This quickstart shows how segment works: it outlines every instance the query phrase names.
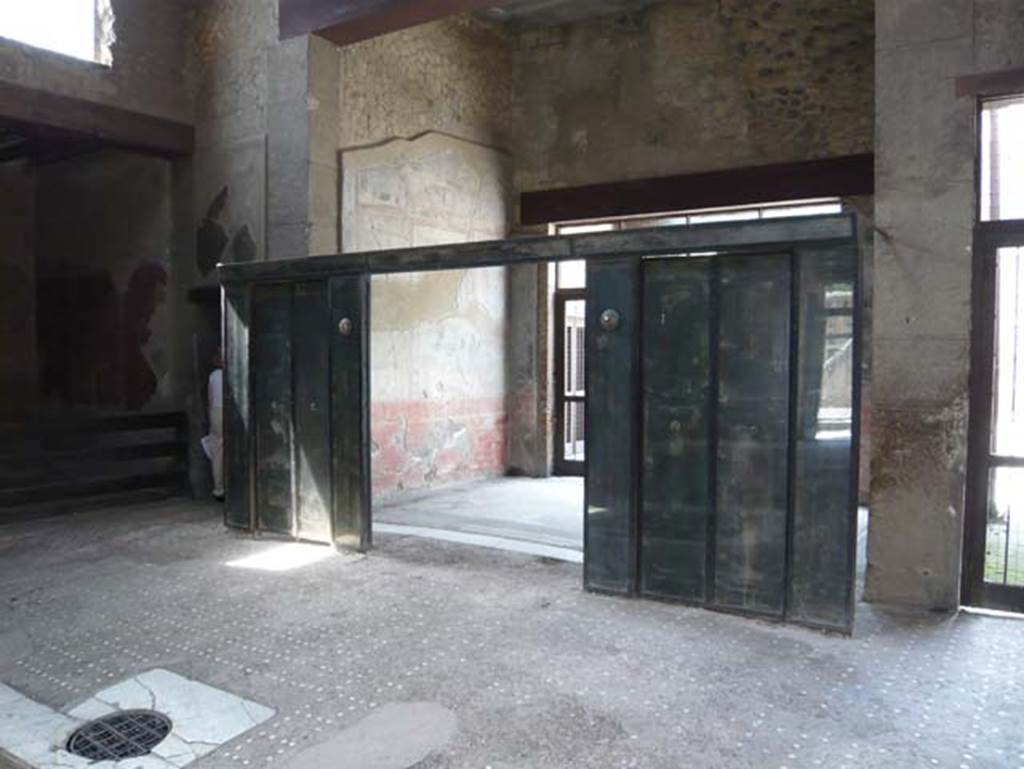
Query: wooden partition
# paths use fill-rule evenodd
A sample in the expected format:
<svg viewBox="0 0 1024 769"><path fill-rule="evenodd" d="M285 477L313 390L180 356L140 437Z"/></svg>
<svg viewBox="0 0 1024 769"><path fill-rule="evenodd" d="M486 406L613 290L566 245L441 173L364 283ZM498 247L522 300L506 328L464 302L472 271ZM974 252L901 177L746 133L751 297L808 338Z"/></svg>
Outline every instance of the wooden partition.
<svg viewBox="0 0 1024 769"><path fill-rule="evenodd" d="M674 600L848 632L853 620L859 399L858 261L853 217L823 216L534 238L220 266L225 301L228 525L365 549L370 545L368 357L368 277L377 274L582 259L587 261L587 445L584 586L593 590Z"/></svg>

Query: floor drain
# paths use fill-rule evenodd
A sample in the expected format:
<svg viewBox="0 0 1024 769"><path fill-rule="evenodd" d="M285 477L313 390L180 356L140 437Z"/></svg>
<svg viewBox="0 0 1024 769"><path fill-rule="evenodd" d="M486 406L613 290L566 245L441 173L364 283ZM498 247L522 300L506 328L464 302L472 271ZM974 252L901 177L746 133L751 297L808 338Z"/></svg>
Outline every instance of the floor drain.
<svg viewBox="0 0 1024 769"><path fill-rule="evenodd" d="M91 760L116 760L147 755L170 733L172 726L170 719L157 712L145 710L131 710L118 712L89 722L77 729L67 741L66 751Z"/></svg>

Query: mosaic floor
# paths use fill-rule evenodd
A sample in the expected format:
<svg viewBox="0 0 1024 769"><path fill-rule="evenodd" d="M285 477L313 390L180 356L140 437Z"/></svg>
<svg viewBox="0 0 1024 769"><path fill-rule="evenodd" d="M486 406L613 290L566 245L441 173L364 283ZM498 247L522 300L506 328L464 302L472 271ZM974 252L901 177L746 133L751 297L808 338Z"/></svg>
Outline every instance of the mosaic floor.
<svg viewBox="0 0 1024 769"><path fill-rule="evenodd" d="M0 681L47 707L67 712L100 690L144 672L160 668L272 708L275 716L190 764L196 767L307 767L336 759L336 766L380 769L625 767L650 768L949 767L953 769L1021 769L1024 759L1024 621L980 616L892 616L861 605L855 638L847 639L688 608L584 594L578 564L382 533L371 556L337 555L326 549L252 539L223 530L214 507L177 501L0 528ZM424 738L403 745L396 734Z"/></svg>

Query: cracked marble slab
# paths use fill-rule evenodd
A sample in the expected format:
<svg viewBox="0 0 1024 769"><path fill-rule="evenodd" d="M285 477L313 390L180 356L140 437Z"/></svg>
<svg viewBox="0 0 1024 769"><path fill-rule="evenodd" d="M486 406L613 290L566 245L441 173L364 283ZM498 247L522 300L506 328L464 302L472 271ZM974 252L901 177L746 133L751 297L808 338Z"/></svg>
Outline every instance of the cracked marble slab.
<svg viewBox="0 0 1024 769"><path fill-rule="evenodd" d="M36 769L180 769L271 718L275 711L268 707L162 669L154 669L104 689L62 714L34 701L0 683L0 748ZM137 709L156 710L171 719L172 731L149 755L117 761L94 762L67 752L63 748L68 737L80 724L120 711Z"/></svg>

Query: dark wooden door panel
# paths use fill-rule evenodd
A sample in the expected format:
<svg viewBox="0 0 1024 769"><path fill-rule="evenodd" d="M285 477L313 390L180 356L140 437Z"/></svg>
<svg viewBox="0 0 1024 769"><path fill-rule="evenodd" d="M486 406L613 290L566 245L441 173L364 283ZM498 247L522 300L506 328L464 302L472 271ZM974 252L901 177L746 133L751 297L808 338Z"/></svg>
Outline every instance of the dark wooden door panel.
<svg viewBox="0 0 1024 769"><path fill-rule="evenodd" d="M638 414L636 335L637 328L639 261L632 259L588 263L586 317L587 339L587 424L599 426L588 434L587 455L584 582L589 589L628 594L636 589L636 517Z"/></svg>
<svg viewBox="0 0 1024 769"><path fill-rule="evenodd" d="M295 474L298 536L306 541L331 542L331 473L330 450L330 314L326 281L295 283L294 291L292 349L294 380Z"/></svg>
<svg viewBox="0 0 1024 769"><path fill-rule="evenodd" d="M252 317L251 364L256 375L252 378L256 453L256 516L258 530L289 535L295 534L293 507L293 455L291 325L292 290L287 284L254 287L252 301Z"/></svg>
<svg viewBox="0 0 1024 769"><path fill-rule="evenodd" d="M727 254L698 258L651 259L643 261L642 328L642 462L639 531L639 572L641 593L847 632L852 628L855 582L857 426L856 250L850 243L786 253ZM592 434L598 436L607 428L597 423Z"/></svg>
<svg viewBox="0 0 1024 769"><path fill-rule="evenodd" d="M331 278L329 284L331 311L329 332L331 341L330 378L332 469L334 494L332 511L333 535L336 544L362 550L370 548L369 429L367 410L369 397L369 301L368 278L364 275Z"/></svg>
<svg viewBox="0 0 1024 769"><path fill-rule="evenodd" d="M788 480L787 471L789 396L790 261L787 255L726 256L720 259L718 355L716 512L714 604L724 607L781 616L784 611Z"/></svg>
<svg viewBox="0 0 1024 769"><path fill-rule="evenodd" d="M251 287L244 285L233 285L225 288L223 304L224 308L224 371L223 416L224 422L225 524L232 527L249 529L253 527L251 487L253 462L251 421L250 356L249 329L251 321L250 303Z"/></svg>
<svg viewBox="0 0 1024 769"><path fill-rule="evenodd" d="M707 600L706 556L712 508L709 479L711 404L710 330L712 261L708 258L655 260L645 263L642 345L643 401L642 537L641 590L648 594L700 602Z"/></svg>

